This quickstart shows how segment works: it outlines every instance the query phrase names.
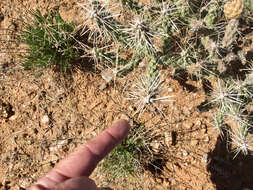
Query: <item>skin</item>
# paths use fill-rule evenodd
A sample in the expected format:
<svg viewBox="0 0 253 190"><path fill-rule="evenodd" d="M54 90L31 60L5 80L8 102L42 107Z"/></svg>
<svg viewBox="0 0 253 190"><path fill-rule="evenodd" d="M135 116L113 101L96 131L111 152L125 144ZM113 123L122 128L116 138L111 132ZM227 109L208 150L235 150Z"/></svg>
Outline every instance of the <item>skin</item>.
<svg viewBox="0 0 253 190"><path fill-rule="evenodd" d="M127 121L121 120L115 123L110 127L104 131L98 136L85 144L80 145L75 151L70 154L64 159L59 162L51 171L37 181L38 182L34 184L27 190L92 190L96 190L98 189L95 183L89 177L99 162L109 153L121 142L125 139L128 133L130 127Z"/></svg>

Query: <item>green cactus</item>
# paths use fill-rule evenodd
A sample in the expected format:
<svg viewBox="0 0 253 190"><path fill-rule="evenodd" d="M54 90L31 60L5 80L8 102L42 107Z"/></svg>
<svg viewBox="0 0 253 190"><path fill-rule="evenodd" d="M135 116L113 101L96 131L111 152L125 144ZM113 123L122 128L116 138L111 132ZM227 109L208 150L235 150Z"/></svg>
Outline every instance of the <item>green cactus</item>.
<svg viewBox="0 0 253 190"><path fill-rule="evenodd" d="M209 29L213 29L215 28L214 24L217 18L218 14L218 12L217 5L213 4L212 3L208 9L208 14L204 17L204 21Z"/></svg>
<svg viewBox="0 0 253 190"><path fill-rule="evenodd" d="M253 12L253 0L245 0L245 7L252 12Z"/></svg>
<svg viewBox="0 0 253 190"><path fill-rule="evenodd" d="M236 39L238 28L239 22L237 19L233 19L229 21L227 27L226 25L225 34L222 40L222 47L225 48L229 47Z"/></svg>

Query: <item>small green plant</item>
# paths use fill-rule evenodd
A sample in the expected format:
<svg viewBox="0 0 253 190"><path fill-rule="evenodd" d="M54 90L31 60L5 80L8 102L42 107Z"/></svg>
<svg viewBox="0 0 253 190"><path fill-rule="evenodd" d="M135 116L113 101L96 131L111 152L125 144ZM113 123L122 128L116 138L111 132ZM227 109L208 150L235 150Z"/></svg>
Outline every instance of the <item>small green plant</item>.
<svg viewBox="0 0 253 190"><path fill-rule="evenodd" d="M148 135L149 131L144 129L144 126L134 126L130 131L128 137L109 154L104 160L101 164L102 173L106 172L106 175L110 175L106 178L109 180L108 183L127 179L130 175L133 176L137 176L142 173L144 169L144 165L148 163L153 158L153 154L149 148L151 139Z"/></svg>
<svg viewBox="0 0 253 190"><path fill-rule="evenodd" d="M76 49L74 46L74 39L72 36L72 32L74 31L75 25L66 23L62 18L59 13L54 14L49 12L47 16L43 16L39 10L34 11L30 11L30 16L29 20L23 22L23 25L20 32L20 41L29 47L28 48L26 55L22 55L23 61L22 65L27 69L33 69L38 67L43 69L47 67L55 66L62 71L66 71L69 67L71 62L76 58Z"/></svg>

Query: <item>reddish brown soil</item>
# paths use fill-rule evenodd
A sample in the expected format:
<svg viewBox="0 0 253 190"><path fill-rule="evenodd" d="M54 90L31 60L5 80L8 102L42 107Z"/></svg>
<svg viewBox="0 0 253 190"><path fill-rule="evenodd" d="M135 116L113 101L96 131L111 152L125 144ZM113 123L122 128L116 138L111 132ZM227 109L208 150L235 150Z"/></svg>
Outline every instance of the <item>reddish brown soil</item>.
<svg viewBox="0 0 253 190"><path fill-rule="evenodd" d="M0 69L0 165L0 189L23 189L50 170L56 163L75 148L79 144L84 142L93 137L117 120L122 118L142 124L147 128L152 128L152 134L157 137L152 148L156 156L154 163L159 169L149 166L141 178L130 184L123 182L109 185L115 189L140 189L193 189L197 190L208 189L234 189L251 188L250 178L253 164L250 165L251 160L247 158L242 162L229 162L228 158L230 154L218 136L218 132L213 130L211 123L211 114L213 110L200 113L198 107L206 100L206 94L202 82L191 81L188 77L184 79L172 76L169 68L162 70L162 77L165 81L163 85L172 89L173 101L167 104L158 105L160 112L150 106L141 116L134 115L135 104L126 99L129 90L125 87L139 75L142 69L138 68L123 78L118 78L115 83L110 83L103 91L98 88L105 82L100 75L89 72L73 71L72 75L64 76L55 73L49 69L41 76L35 76L32 71L24 71L20 66L15 51L6 50L11 47L15 49L18 44L1 42L2 39L6 41L6 36L0 34ZM33 0L23 1L14 1L4 0L0 5L0 16L4 14L4 19L0 21L1 32L6 32L8 26L13 27L12 35L8 32L9 41L14 39L16 27L11 24L11 20L16 20L23 11L32 7L46 11L51 8L58 8L64 19L70 21L75 21L79 9L75 7L77 0L49 1L37 3ZM103 183L104 177L96 170L92 176L98 184Z"/></svg>

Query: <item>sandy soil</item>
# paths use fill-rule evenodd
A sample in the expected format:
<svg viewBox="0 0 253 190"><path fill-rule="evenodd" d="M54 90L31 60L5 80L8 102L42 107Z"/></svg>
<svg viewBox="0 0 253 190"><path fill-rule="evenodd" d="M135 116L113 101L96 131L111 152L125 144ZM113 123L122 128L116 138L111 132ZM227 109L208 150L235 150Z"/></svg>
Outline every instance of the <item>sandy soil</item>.
<svg viewBox="0 0 253 190"><path fill-rule="evenodd" d="M150 107L151 112L146 112L139 117L134 114L135 105L126 99L128 92L126 87L143 69L137 68L126 76L108 84L105 89L100 90L100 86L105 83L101 76L92 72L74 71L71 76L63 76L47 69L42 76L37 76L31 71L25 71L21 68L20 63L15 51L19 51L23 48L16 42L15 35L19 27L18 18L29 8L38 8L45 12L50 9L58 9L65 20L78 22L76 15L79 11L76 5L77 0L47 1L36 2L35 0L17 1L3 0L0 4L0 105L0 189L23 189L50 170L58 161L74 149L78 144L82 143L95 136L104 129L112 124L115 120L123 118L133 122L141 123L147 128L152 128L152 133L159 137L154 142L152 147L157 157L153 164L159 167L158 171L151 167L147 167L142 180L134 183L110 184L111 188L118 189L193 189L197 190L208 189L234 189L253 188L252 179L253 164L250 158L244 158L243 162L239 160L231 161L226 146L220 138L217 131L213 130L211 123L212 110L201 110L201 105L206 101L206 89L203 81L193 81L187 76L174 77L169 68L163 69L161 77L165 80L164 85L171 89L170 95L174 96L173 101L167 104L159 105L160 111ZM103 183L103 179L97 170L92 176L98 184Z"/></svg>

